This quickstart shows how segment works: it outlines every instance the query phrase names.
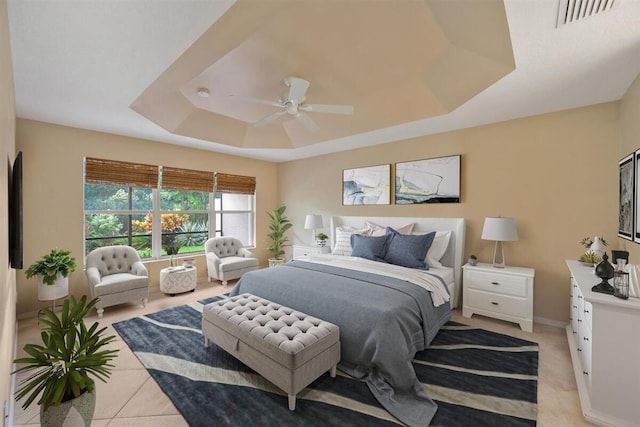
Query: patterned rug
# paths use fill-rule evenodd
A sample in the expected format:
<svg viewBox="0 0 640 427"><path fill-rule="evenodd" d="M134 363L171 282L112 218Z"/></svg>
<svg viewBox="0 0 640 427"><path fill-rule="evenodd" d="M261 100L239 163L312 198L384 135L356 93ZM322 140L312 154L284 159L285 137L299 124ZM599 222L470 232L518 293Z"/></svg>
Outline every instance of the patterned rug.
<svg viewBox="0 0 640 427"><path fill-rule="evenodd" d="M379 405L364 382L340 373L334 379L326 373L297 396L296 411L289 411L285 394L260 376L214 344L205 349L201 332L201 314L203 305L221 298L216 297L116 323L114 327L191 426L395 426L400 423ZM413 362L417 376L428 394L439 406L431 426L531 426L536 424L537 394L538 344L531 342L449 321L441 330L428 350L418 353Z"/></svg>

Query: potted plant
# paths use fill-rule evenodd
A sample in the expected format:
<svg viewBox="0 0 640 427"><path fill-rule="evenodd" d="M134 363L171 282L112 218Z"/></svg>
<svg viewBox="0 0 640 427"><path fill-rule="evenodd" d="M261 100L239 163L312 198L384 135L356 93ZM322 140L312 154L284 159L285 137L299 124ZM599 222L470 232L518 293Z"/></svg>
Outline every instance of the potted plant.
<svg viewBox="0 0 640 427"><path fill-rule="evenodd" d="M29 266L25 272L26 279L36 276L38 281L38 299L42 301L48 301L66 297L68 294L68 276L77 269L76 259L72 257L70 251L53 248L50 253L44 255L38 260Z"/></svg>
<svg viewBox="0 0 640 427"><path fill-rule="evenodd" d="M326 245L326 241L328 238L328 236L324 233L321 232L315 235L318 246L324 247Z"/></svg>
<svg viewBox="0 0 640 427"><path fill-rule="evenodd" d="M25 373L25 377L16 393L16 401L26 397L26 401L22 406L25 410L36 398L40 408L40 421L42 426L65 425L65 416L69 414L77 419L79 413L85 426L89 426L95 409L95 383L89 374L104 382L108 379L114 366L110 362L116 357L117 349L101 349L106 345L115 340L115 336L101 337L107 327L100 328L96 321L88 330L84 322L84 317L98 302L97 298L88 302L85 294L78 302L73 296L64 301L60 315L48 308L43 310L44 318L38 318L38 322L45 325L41 332L43 345L25 344L24 349L28 356L16 359L14 363L23 366L13 372L13 374Z"/></svg>
<svg viewBox="0 0 640 427"><path fill-rule="evenodd" d="M287 236L284 235L287 230L292 227L292 223L290 221L284 214L287 205L281 204L279 207L271 211L267 212L270 218L268 238L270 243L267 249L271 256L269 259L269 266L272 267L282 264L284 261L283 255L285 254L284 248L289 240Z"/></svg>
<svg viewBox="0 0 640 427"><path fill-rule="evenodd" d="M469 265L474 266L476 266L478 261L477 257L474 255L472 253L469 257L468 261Z"/></svg>
<svg viewBox="0 0 640 427"><path fill-rule="evenodd" d="M602 255L601 248L609 244L602 238L596 236L593 240L589 237L586 237L579 242L583 246L586 248L586 252L580 256L579 261L586 264L598 264L602 259ZM593 247L594 243L597 243L595 248Z"/></svg>

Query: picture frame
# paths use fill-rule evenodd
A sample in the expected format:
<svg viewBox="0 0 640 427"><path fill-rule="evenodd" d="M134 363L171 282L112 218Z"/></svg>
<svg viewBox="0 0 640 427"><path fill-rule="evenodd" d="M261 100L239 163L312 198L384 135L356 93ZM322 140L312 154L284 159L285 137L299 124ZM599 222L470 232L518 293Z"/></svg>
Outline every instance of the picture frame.
<svg viewBox="0 0 640 427"><path fill-rule="evenodd" d="M390 164L348 169L343 170L343 205L347 206L360 205L381 205L390 204L390 179L391 175Z"/></svg>
<svg viewBox="0 0 640 427"><path fill-rule="evenodd" d="M635 212L635 183L638 178L635 166L636 152L628 155L619 161L619 215L618 236L628 240L634 240L634 224L637 220Z"/></svg>
<svg viewBox="0 0 640 427"><path fill-rule="evenodd" d="M635 243L640 243L640 199L638 195L638 191L640 188L640 171L639 167L640 163L640 149L633 153L634 157L634 210L634 234L633 239Z"/></svg>
<svg viewBox="0 0 640 427"><path fill-rule="evenodd" d="M395 163L395 204L417 204L440 203L460 203L460 173L461 155L443 157Z"/></svg>

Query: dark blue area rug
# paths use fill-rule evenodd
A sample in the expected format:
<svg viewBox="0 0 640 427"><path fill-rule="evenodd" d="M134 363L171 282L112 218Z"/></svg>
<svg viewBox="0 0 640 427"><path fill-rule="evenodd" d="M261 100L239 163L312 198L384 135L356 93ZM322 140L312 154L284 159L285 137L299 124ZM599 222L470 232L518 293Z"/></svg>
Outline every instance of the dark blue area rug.
<svg viewBox="0 0 640 427"><path fill-rule="evenodd" d="M201 330L201 312L204 304L222 298L213 298L116 323L114 327L191 426L393 426L401 424L379 405L364 382L339 373L335 379L325 374L297 396L296 411L289 411L285 394L260 376L214 344L205 349ZM444 326L428 349L417 354L413 363L419 380L429 395L439 406L431 426L531 426L536 424L537 396L538 348L536 343L456 323L450 322Z"/></svg>

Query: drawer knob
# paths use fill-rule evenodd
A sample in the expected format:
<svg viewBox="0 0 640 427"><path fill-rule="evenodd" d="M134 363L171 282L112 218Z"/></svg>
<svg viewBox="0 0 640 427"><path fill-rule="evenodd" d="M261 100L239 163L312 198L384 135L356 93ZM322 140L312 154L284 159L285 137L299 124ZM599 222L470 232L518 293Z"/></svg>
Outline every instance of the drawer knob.
<svg viewBox="0 0 640 427"><path fill-rule="evenodd" d="M501 283L497 282L493 281L495 282L491 282L492 285L498 285Z"/></svg>
<svg viewBox="0 0 640 427"><path fill-rule="evenodd" d="M585 308L584 313L589 313L589 310L586 310Z"/></svg>
<svg viewBox="0 0 640 427"><path fill-rule="evenodd" d="M579 319L576 321L581 322L582 322L582 319Z"/></svg>
<svg viewBox="0 0 640 427"><path fill-rule="evenodd" d="M579 308L578 307L574 305L575 306L571 306L575 309Z"/></svg>
<svg viewBox="0 0 640 427"><path fill-rule="evenodd" d="M588 372L587 371L583 371L584 376L585 375L588 375Z"/></svg>
<svg viewBox="0 0 640 427"><path fill-rule="evenodd" d="M577 332L575 331L573 331L573 334L577 334Z"/></svg>
<svg viewBox="0 0 640 427"><path fill-rule="evenodd" d="M500 304L497 302L491 302L492 305L498 306Z"/></svg>
<svg viewBox="0 0 640 427"><path fill-rule="evenodd" d="M578 295L578 299L582 299L583 298L582 295Z"/></svg>
<svg viewBox="0 0 640 427"><path fill-rule="evenodd" d="M583 337L584 342L585 341L589 341L589 338L587 337Z"/></svg>
<svg viewBox="0 0 640 427"><path fill-rule="evenodd" d="M583 350L579 348L578 347L577 351L580 352Z"/></svg>

